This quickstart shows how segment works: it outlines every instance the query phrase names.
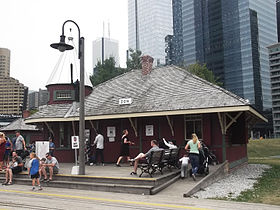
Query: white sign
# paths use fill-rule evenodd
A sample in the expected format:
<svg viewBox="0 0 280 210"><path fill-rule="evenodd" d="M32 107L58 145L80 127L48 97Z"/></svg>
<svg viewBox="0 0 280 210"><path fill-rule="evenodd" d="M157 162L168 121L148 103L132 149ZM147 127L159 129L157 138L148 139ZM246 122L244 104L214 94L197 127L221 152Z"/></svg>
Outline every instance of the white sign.
<svg viewBox="0 0 280 210"><path fill-rule="evenodd" d="M36 141L35 147L36 149L36 154L39 159L45 158L46 153L50 152L49 151L49 141Z"/></svg>
<svg viewBox="0 0 280 210"><path fill-rule="evenodd" d="M113 137L109 137L109 142L115 142L115 138Z"/></svg>
<svg viewBox="0 0 280 210"><path fill-rule="evenodd" d="M112 138L110 137L115 137L116 135L116 127L112 127L114 126L110 127L107 127L107 137Z"/></svg>
<svg viewBox="0 0 280 210"><path fill-rule="evenodd" d="M133 103L132 102L132 98L121 98L123 99L119 99L119 105L125 105Z"/></svg>
<svg viewBox="0 0 280 210"><path fill-rule="evenodd" d="M153 136L154 134L154 132L153 125L147 125L145 126L146 130L145 128L146 132L146 136Z"/></svg>
<svg viewBox="0 0 280 210"><path fill-rule="evenodd" d="M79 149L79 136L73 136L71 137L72 145L72 149Z"/></svg>

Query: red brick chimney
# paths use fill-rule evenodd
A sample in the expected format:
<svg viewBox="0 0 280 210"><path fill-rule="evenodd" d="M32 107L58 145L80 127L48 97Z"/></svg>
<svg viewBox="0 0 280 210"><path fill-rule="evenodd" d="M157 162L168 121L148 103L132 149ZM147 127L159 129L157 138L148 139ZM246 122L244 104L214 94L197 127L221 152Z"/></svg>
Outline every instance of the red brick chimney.
<svg viewBox="0 0 280 210"><path fill-rule="evenodd" d="M142 71L142 75L146 75L150 73L152 71L153 63L154 59L150 56L149 55L145 55L141 57Z"/></svg>
<svg viewBox="0 0 280 210"><path fill-rule="evenodd" d="M23 118L28 118L30 115L30 111L26 110L24 110L23 113Z"/></svg>

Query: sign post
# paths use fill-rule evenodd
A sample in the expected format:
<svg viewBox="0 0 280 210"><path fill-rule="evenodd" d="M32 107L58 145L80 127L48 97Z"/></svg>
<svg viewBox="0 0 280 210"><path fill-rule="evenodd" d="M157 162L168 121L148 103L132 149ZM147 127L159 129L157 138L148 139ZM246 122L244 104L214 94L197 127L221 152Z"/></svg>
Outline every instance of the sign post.
<svg viewBox="0 0 280 210"><path fill-rule="evenodd" d="M72 148L73 149L75 150L75 166L72 167L72 171L71 174L73 174L78 175L79 173L79 167L77 163L78 162L77 157L77 149L79 149L79 136L71 136Z"/></svg>

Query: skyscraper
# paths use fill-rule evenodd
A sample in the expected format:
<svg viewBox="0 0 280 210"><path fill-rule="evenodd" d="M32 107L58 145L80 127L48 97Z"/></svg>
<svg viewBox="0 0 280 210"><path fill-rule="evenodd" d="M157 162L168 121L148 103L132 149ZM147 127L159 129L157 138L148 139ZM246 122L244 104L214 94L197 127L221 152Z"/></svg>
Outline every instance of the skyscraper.
<svg viewBox="0 0 280 210"><path fill-rule="evenodd" d="M16 79L10 77L10 50L5 48L0 48L0 115L6 116L15 115L19 115L23 112L21 111L26 108L26 92L27 88ZM1 122L1 118L0 116L0 120Z"/></svg>
<svg viewBox="0 0 280 210"><path fill-rule="evenodd" d="M104 37L97 39L94 41L93 42L93 70L98 62L99 61L102 63L107 59L111 57L115 58L116 66L118 66L120 65L119 58L119 42L116 40L109 38Z"/></svg>
<svg viewBox="0 0 280 210"><path fill-rule="evenodd" d="M9 77L10 75L10 50L5 48L0 48L0 76Z"/></svg>
<svg viewBox="0 0 280 210"><path fill-rule="evenodd" d="M280 43L278 43L268 47L269 51L270 69L271 82L272 94L272 107L273 121L274 133L274 137L279 138L280 136Z"/></svg>
<svg viewBox="0 0 280 210"><path fill-rule="evenodd" d="M128 0L128 37L129 41L128 43L128 47L134 49L141 50L143 54L147 54L153 57L155 61L154 64L159 65L165 64L165 36L173 34L172 27L172 0L160 0L162 1L154 0Z"/></svg>
<svg viewBox="0 0 280 210"><path fill-rule="evenodd" d="M276 0L276 5L277 19L277 26L278 38L278 42L280 42L280 0Z"/></svg>
<svg viewBox="0 0 280 210"><path fill-rule="evenodd" d="M197 62L206 63L209 69L213 71L215 75L219 77L225 88L250 101L258 110L263 111L271 110L272 104L271 99L270 78L267 46L277 42L276 21L276 13L275 0L233 0L229 1L219 0L182 0L182 17L183 39L183 58L185 63L189 64Z"/></svg>
<svg viewBox="0 0 280 210"><path fill-rule="evenodd" d="M182 0L172 0L173 16L173 35L167 35L165 39L166 45L166 64L169 65L171 64L176 65L183 65L183 45L182 16Z"/></svg>

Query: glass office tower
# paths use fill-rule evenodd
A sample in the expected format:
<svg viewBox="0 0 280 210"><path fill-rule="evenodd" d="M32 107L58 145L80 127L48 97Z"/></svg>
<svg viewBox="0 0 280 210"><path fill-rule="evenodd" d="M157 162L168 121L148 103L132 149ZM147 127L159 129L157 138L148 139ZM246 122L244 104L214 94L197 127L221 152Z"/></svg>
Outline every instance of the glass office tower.
<svg viewBox="0 0 280 210"><path fill-rule="evenodd" d="M276 13L275 0L226 0L182 0L182 17L183 39L183 58L186 65L197 62L204 63L219 77L225 88L250 101L258 110L263 111L271 110L272 105L269 72L268 51L266 47L277 42L277 36Z"/></svg>
<svg viewBox="0 0 280 210"><path fill-rule="evenodd" d="M165 64L165 37L168 35L172 35L173 33L172 26L173 28L172 19L172 0L128 0L128 40L129 38L128 46L129 48L141 50L143 54L148 54L154 58L154 65L160 65Z"/></svg>

